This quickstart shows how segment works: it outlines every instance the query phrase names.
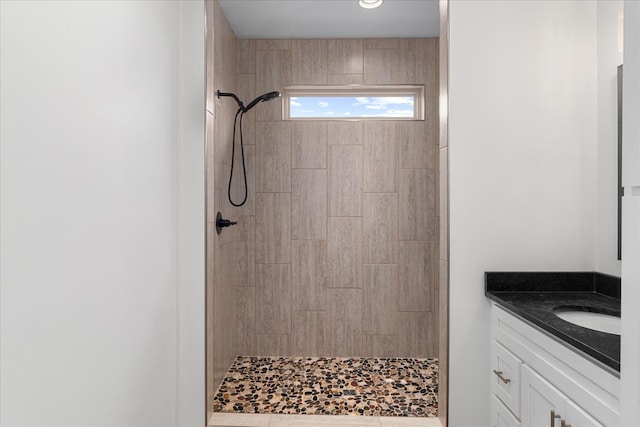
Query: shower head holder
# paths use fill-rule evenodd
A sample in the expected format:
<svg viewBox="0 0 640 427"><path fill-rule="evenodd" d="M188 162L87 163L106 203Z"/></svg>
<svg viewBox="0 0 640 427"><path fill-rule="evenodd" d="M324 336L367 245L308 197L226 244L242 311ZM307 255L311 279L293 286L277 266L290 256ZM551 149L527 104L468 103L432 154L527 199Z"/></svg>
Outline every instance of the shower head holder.
<svg viewBox="0 0 640 427"><path fill-rule="evenodd" d="M260 102L268 101L276 98L280 96L280 92L276 91L269 92L262 95L256 98L252 101L245 107L242 101L233 93L222 92L218 89L217 94L217 98L226 97L232 97L236 101L238 105L240 110L245 113L252 109L256 105Z"/></svg>
<svg viewBox="0 0 640 427"><path fill-rule="evenodd" d="M217 96L218 98L225 97L232 97L238 104L240 109L244 111L245 107L241 100L233 93L231 93L221 92L219 89L217 92Z"/></svg>

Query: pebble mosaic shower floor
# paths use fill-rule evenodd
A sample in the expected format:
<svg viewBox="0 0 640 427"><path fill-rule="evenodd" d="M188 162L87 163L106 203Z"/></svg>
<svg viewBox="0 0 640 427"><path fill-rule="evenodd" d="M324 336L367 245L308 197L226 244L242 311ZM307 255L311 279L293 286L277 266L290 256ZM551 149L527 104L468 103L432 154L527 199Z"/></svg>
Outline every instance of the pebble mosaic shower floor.
<svg viewBox="0 0 640 427"><path fill-rule="evenodd" d="M237 357L214 397L214 412L285 414L344 415L397 416L437 417L438 371L438 359L398 358L329 358Z"/></svg>

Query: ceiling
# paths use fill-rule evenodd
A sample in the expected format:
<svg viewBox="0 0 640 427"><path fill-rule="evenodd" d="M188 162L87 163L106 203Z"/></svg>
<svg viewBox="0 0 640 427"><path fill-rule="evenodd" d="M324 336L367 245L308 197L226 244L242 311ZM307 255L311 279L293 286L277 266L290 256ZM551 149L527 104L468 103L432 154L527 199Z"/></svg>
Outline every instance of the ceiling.
<svg viewBox="0 0 640 427"><path fill-rule="evenodd" d="M358 4L358 0L217 0L238 38L270 39L279 38L400 38L439 37L439 21L438 0L387 0L377 9L363 9Z"/></svg>

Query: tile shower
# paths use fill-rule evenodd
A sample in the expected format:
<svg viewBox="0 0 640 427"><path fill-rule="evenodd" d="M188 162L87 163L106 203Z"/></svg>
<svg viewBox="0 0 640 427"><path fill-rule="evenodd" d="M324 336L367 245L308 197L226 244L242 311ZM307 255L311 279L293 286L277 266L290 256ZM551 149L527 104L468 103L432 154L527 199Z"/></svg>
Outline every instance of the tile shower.
<svg viewBox="0 0 640 427"><path fill-rule="evenodd" d="M438 39L339 39L237 40L216 1L207 1L207 63L207 380L208 412L213 411L213 396L237 356L311 357L320 358L438 358L438 291L439 257L438 176ZM247 203L240 208L231 206L226 197L231 160L232 123L237 105L228 99L216 99L215 90L234 92L244 101L287 85L309 85L424 84L426 121L283 121L280 101L262 103L244 117L244 137L249 193ZM239 223L217 236L215 229L216 212ZM232 194L238 199L243 190L241 179L235 179Z"/></svg>

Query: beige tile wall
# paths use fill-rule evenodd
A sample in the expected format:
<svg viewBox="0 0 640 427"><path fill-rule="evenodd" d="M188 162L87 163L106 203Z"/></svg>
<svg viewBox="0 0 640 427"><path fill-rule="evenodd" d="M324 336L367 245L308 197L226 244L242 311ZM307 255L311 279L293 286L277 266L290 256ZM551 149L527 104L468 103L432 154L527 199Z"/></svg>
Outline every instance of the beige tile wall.
<svg viewBox="0 0 640 427"><path fill-rule="evenodd" d="M237 92L237 40L216 1L206 0L207 34L206 133L207 189L207 223L206 320L206 381L208 418L212 412L213 396L224 375L238 352L249 353L255 351L255 302L257 294L255 286L255 232L254 205L256 197L251 197L242 212L248 215L245 220L221 235L216 235L215 222L216 213L220 211L227 216L232 213L226 197L231 154L232 124L237 104L229 98L216 99L215 91L219 89L225 92ZM255 153L252 147L246 151L250 181L254 182L254 161ZM241 188L239 179L234 185L234 195ZM247 320L240 323L234 320L239 317Z"/></svg>
<svg viewBox="0 0 640 427"><path fill-rule="evenodd" d="M222 269L236 268L238 301L228 306L238 307L233 318L225 319L236 330L236 352L249 355L344 356L395 356L438 357L439 214L438 209L438 109L437 39L349 40L238 40L237 91L246 102L261 94L292 84L425 84L427 120L416 122L386 121L350 122L329 121L325 122L282 121L281 101L263 102L245 116L245 140L255 174L250 174L248 208L229 208L229 216L240 223L235 234L230 234L228 245L236 250L238 259L229 259ZM225 119L231 127L231 111ZM223 198L227 188L219 187Z"/></svg>

